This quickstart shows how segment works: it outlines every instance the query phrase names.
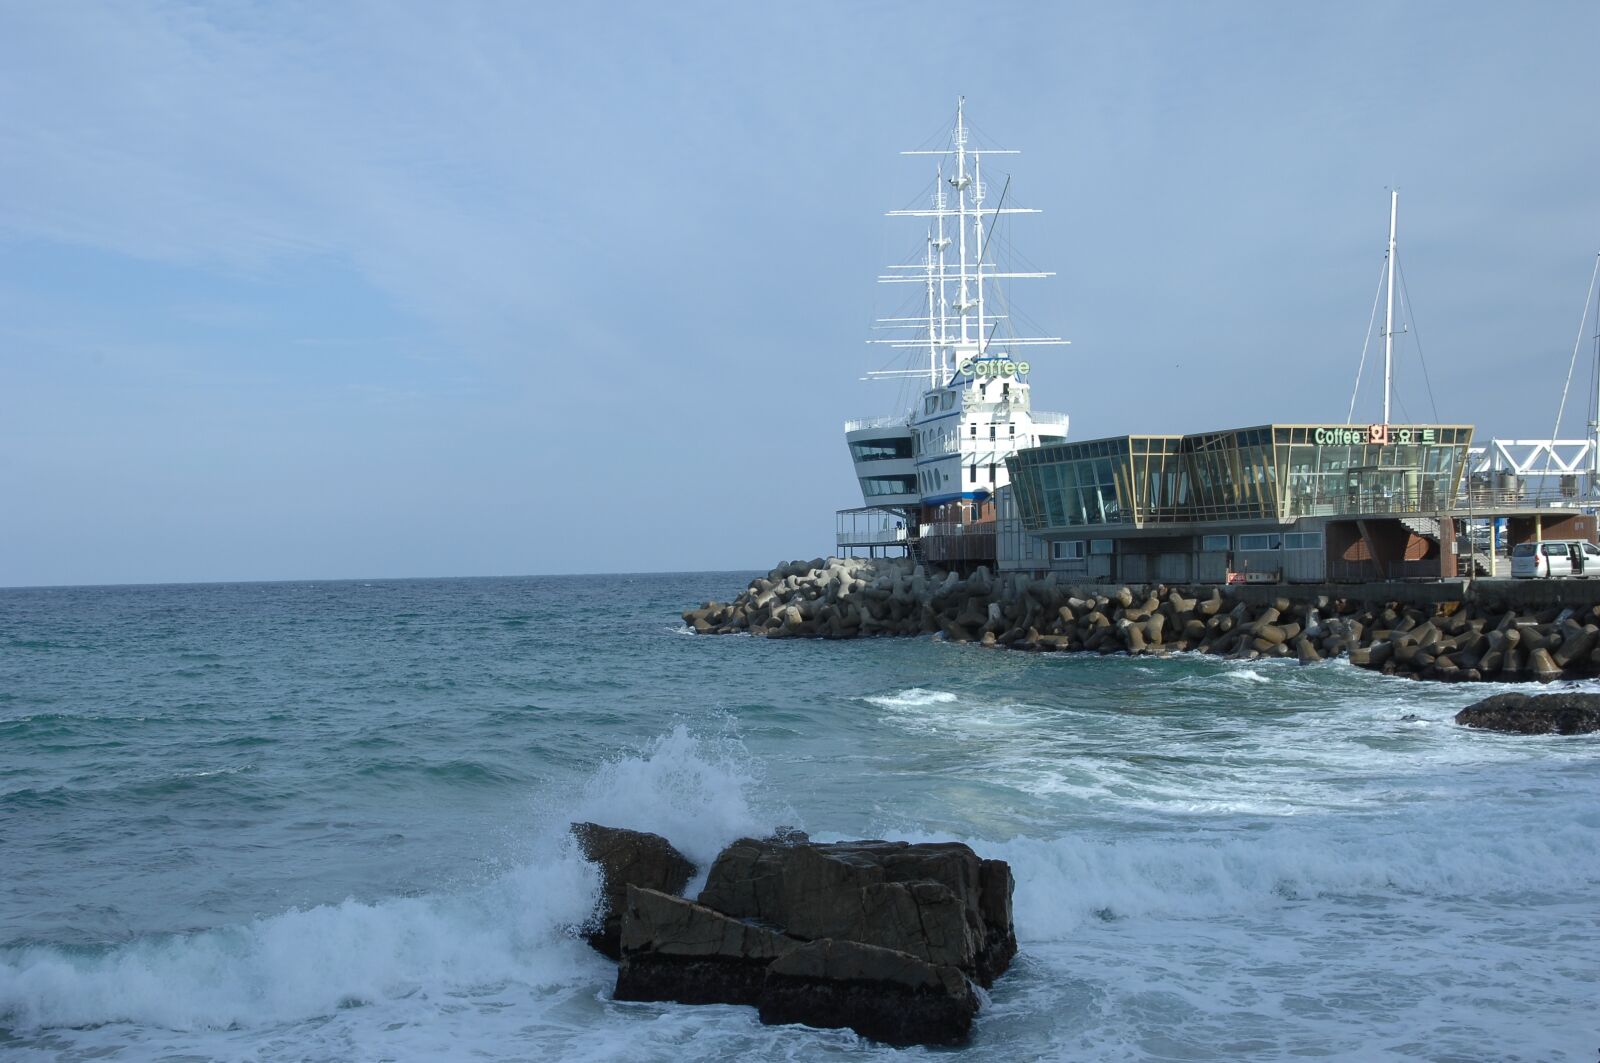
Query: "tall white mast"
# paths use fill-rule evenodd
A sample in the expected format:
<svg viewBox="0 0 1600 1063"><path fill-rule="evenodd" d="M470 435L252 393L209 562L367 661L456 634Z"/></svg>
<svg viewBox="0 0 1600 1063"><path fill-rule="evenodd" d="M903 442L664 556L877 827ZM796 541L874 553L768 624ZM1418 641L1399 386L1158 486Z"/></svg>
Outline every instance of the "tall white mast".
<svg viewBox="0 0 1600 1063"><path fill-rule="evenodd" d="M1050 277L1051 272L989 270L981 260L976 263L977 293L972 292L967 240L977 238L976 259L983 260L985 229L982 205L986 195L981 179L981 155L1018 153L1008 149L969 149L964 114L964 97L959 97L955 127L948 144L938 148L904 151L903 155L957 156L952 176L944 176L945 161L936 166L935 190L930 208L888 210L888 217L933 218L933 228L925 231L925 261L889 266L890 272L876 278L880 284L923 284L929 303L914 317L878 319L877 327L891 330L916 329L916 336L876 338L866 342L928 353L935 386L947 383L956 366L949 359L981 345L988 322L985 287L993 281ZM1008 346L1061 345L1068 341L1048 336L1025 337L1009 336ZM1038 213L1032 208L1001 205L990 211L989 232L1000 215ZM870 371L868 377L922 376L923 368ZM959 244L958 270L952 270L948 255L953 241ZM975 340L971 333L971 319L976 309L980 335ZM959 232L950 235L946 217L957 218ZM957 197L956 209L950 209L948 198L952 189ZM949 318L952 312L960 318L959 332ZM967 173L967 156L973 156L974 172ZM958 287L955 299L951 298L950 285Z"/></svg>
<svg viewBox="0 0 1600 1063"><path fill-rule="evenodd" d="M984 246L982 216L982 207L985 191L981 175L981 155L975 155L974 196L974 237L977 253L975 265L976 277L977 339L981 351L985 341L985 321L983 263Z"/></svg>
<svg viewBox="0 0 1600 1063"><path fill-rule="evenodd" d="M966 132L964 126L964 96L958 98L957 123L954 136L958 162L957 175L950 180L957 191L959 226L959 283L957 309L961 316L960 329L960 341L963 345L969 342L967 313L969 306L969 295L967 283L966 214L966 190L969 182L966 173Z"/></svg>
<svg viewBox="0 0 1600 1063"><path fill-rule="evenodd" d="M930 378L929 388L936 388L940 382L939 370L941 358L939 351L939 337L936 331L935 306L934 239L931 227L927 233L925 255L928 341L930 364L929 368Z"/></svg>
<svg viewBox="0 0 1600 1063"><path fill-rule="evenodd" d="M1596 389L1587 426L1591 443L1589 457L1589 495L1591 499L1600 499L1600 301L1596 295L1596 282L1600 280L1600 255L1597 256L1579 329L1579 346L1591 305L1595 308L1596 319L1595 332L1593 336L1593 377ZM1577 346L1572 360L1575 367Z"/></svg>
<svg viewBox="0 0 1600 1063"><path fill-rule="evenodd" d="M1387 258L1387 298L1384 355L1384 386L1382 416L1382 424L1390 424L1390 405L1392 381L1392 351L1395 271L1396 267L1396 235L1398 190L1391 190L1391 212Z"/></svg>
<svg viewBox="0 0 1600 1063"><path fill-rule="evenodd" d="M946 260L945 254L950 242L944 235L944 219L947 203L941 165L936 168L934 204L936 219L938 270L938 288L939 312L938 331L940 382L942 383L945 372L945 357L949 344L947 313L948 306Z"/></svg>

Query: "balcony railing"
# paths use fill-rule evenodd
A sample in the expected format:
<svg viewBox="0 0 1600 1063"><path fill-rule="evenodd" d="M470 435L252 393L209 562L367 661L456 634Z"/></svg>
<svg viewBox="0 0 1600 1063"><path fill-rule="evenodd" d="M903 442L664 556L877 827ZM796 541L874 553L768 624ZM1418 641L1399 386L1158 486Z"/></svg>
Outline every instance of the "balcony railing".
<svg viewBox="0 0 1600 1063"><path fill-rule="evenodd" d="M902 414L851 420L845 421L845 429L847 433L865 429L872 429L896 427L906 427L906 416Z"/></svg>
<svg viewBox="0 0 1600 1063"><path fill-rule="evenodd" d="M908 541L905 513L877 507L860 507L836 511L836 543L837 547L904 546Z"/></svg>

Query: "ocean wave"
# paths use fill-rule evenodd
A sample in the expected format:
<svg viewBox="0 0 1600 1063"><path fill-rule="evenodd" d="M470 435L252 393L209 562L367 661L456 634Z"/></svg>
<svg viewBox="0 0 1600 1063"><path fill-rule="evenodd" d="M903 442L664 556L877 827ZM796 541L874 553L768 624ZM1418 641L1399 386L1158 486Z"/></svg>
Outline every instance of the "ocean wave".
<svg viewBox="0 0 1600 1063"><path fill-rule="evenodd" d="M739 741L729 736L698 736L682 725L649 741L637 752L603 764L584 785L575 802L563 805L558 812L574 820L587 820L653 832L667 838L702 869L708 868L721 848L738 837L770 832L780 817L758 810L754 801L763 780L759 765ZM781 818L793 823L792 814Z"/></svg>
<svg viewBox="0 0 1600 1063"><path fill-rule="evenodd" d="M1470 902L1516 894L1526 904L1535 896L1587 895L1600 883L1599 830L1574 824L1547 824L1522 832L1485 836L1468 823L1449 825L1430 815L1412 826L1372 823L1366 831L1333 834L1316 826L1289 824L1249 834L1215 832L1184 840L1165 834L1158 838L1069 836L1048 841L1024 839L978 847L1012 863L1016 879L1016 920L1020 937L1033 941L1069 940L1087 922L1107 919L1206 918L1286 906L1308 898L1402 895Z"/></svg>
<svg viewBox="0 0 1600 1063"><path fill-rule="evenodd" d="M956 703L959 699L958 695L950 692L913 687L893 694L869 696L863 697L863 701L883 707L892 709L909 708Z"/></svg>
<svg viewBox="0 0 1600 1063"><path fill-rule="evenodd" d="M751 803L758 772L735 739L697 737L682 726L599 768L575 797L564 795L538 830L531 861L484 884L455 894L356 901L293 910L216 930L149 937L126 945L91 950L44 946L0 949L0 1026L20 1031L132 1022L174 1030L224 1030L311 1019L361 1005L458 997L513 984L543 991L580 981L601 992L613 970L570 932L589 917L598 891L598 873L579 854L565 826L570 817L661 833L704 869L726 844L741 835L771 832Z"/></svg>
<svg viewBox="0 0 1600 1063"><path fill-rule="evenodd" d="M410 781L419 776L440 783L473 786L506 785L525 781L520 773L507 766L477 760L459 759L436 763L414 758L369 760L352 773L360 777L384 779L389 785L409 785Z"/></svg>
<svg viewBox="0 0 1600 1063"><path fill-rule="evenodd" d="M40 947L0 950L0 1018L15 1028L77 1027L129 1020L178 1030L244 1027L327 1015L349 1006L500 983L553 984L568 979L585 950L562 929L585 919L598 883L593 869L571 855L522 869L473 895L441 898L398 898L370 904L354 901L287 912L240 926L142 941L109 950L90 951Z"/></svg>

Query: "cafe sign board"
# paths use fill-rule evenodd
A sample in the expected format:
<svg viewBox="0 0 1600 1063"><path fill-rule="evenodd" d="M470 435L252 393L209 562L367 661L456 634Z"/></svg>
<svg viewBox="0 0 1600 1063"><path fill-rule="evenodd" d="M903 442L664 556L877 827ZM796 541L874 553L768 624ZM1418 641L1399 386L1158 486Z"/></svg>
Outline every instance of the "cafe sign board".
<svg viewBox="0 0 1600 1063"><path fill-rule="evenodd" d="M1432 428L1378 424L1366 426L1336 426L1315 428L1312 440L1318 445L1369 445L1380 446L1391 445L1430 444L1436 442L1436 431Z"/></svg>

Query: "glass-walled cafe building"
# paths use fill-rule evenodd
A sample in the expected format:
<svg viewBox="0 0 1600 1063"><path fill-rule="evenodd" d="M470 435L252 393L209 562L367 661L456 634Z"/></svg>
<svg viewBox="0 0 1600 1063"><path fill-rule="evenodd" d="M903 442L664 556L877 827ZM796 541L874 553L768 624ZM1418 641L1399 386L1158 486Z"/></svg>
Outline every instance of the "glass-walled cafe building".
<svg viewBox="0 0 1600 1063"><path fill-rule="evenodd" d="M1054 570L1071 577L1128 582L1339 581L1456 576L1456 522L1466 515L1459 501L1473 428L1463 425L1267 425L1191 435L1136 435L1026 448L1007 458L1012 488L1000 511L999 566ZM1593 538L1592 518L1544 511L1534 517L1549 537Z"/></svg>

